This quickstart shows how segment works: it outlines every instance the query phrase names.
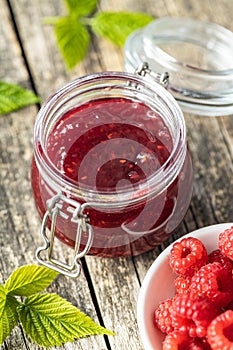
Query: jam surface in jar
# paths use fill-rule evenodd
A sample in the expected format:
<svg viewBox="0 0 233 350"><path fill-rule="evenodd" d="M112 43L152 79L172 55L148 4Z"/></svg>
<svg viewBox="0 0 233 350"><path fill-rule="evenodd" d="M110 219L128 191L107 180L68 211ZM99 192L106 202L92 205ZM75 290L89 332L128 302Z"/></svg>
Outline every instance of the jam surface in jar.
<svg viewBox="0 0 233 350"><path fill-rule="evenodd" d="M75 181L79 187L84 188L88 187L94 189L105 192L114 191L119 191L136 183L144 181L161 167L169 156L172 148L172 140L169 131L157 114L153 112L145 105L137 103L133 103L129 100L123 99L106 100L96 101L77 108L67 113L54 128L48 140L47 147L48 156L63 175Z"/></svg>
<svg viewBox="0 0 233 350"><path fill-rule="evenodd" d="M140 198L140 186L144 186L144 195L146 182L165 164L171 154L173 147L173 140L169 130L159 113L151 109L147 105L124 98L105 98L86 103L67 112L52 127L46 142L47 155L53 164L59 171L61 177L66 179L84 191L93 191L102 195L117 194L120 200L121 193L132 192L132 201L136 195ZM89 253L102 256L119 256L136 255L151 249L169 236L182 220L189 205L192 180L190 160L188 153L181 171L171 183L157 194L134 204L130 203L112 208L107 205L102 208L89 208L88 213L94 232L94 240ZM50 184L45 185L33 160L32 165L32 186L38 211L42 217L46 211L45 203L51 196ZM72 246L74 245L76 230L75 225L69 225L60 218L57 227L57 236L66 243ZM85 202L85 196L78 201ZM150 192L149 186L146 191Z"/></svg>

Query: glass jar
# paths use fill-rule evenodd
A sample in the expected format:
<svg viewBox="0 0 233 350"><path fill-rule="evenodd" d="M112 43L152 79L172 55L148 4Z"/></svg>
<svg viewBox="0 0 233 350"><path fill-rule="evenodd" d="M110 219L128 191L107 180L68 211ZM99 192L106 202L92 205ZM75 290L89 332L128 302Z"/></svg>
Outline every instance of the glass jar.
<svg viewBox="0 0 233 350"><path fill-rule="evenodd" d="M185 122L180 107L168 91L153 79L130 73L102 72L77 79L71 82L50 97L40 110L35 123L34 140L34 154L31 173L32 188L38 213L43 220L41 231L45 244L37 250L37 257L42 263L59 270L72 271L77 260L87 253L95 256L108 257L134 256L149 251L169 237L183 219L190 203L192 191L192 165L190 155L187 150ZM51 258L55 236L64 243L74 248L74 262L68 265ZM41 256L46 249L50 252L46 258Z"/></svg>

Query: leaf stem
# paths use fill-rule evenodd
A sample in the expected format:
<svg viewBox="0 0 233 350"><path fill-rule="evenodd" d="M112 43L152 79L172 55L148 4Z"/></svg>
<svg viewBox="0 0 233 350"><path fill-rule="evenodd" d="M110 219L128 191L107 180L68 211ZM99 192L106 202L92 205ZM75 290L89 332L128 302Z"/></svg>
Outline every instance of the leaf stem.
<svg viewBox="0 0 233 350"><path fill-rule="evenodd" d="M93 17L80 17L79 19L80 23L81 23L86 26L90 26L90 28L93 24Z"/></svg>

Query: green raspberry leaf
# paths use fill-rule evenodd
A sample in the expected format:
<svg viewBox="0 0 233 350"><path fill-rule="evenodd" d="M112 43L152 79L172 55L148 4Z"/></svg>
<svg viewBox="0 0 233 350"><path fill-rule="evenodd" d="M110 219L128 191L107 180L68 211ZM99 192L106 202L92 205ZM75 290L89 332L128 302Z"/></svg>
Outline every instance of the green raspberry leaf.
<svg viewBox="0 0 233 350"><path fill-rule="evenodd" d="M3 286L1 284L0 286L0 344L2 344L5 340L11 333L13 329L17 324L18 320L17 305L18 307L19 303L14 297L7 295L5 290Z"/></svg>
<svg viewBox="0 0 233 350"><path fill-rule="evenodd" d="M24 304L21 304L18 308L19 318L23 326L24 330L30 337L33 341L42 346L48 347L55 346L60 346L67 342L71 342L79 338L96 334L101 334L114 335L114 333L98 325L90 318L79 310L66 300L55 294L44 293L42 294L38 294L31 296L26 299Z"/></svg>
<svg viewBox="0 0 233 350"><path fill-rule="evenodd" d="M96 34L100 36L108 39L114 43L119 46L123 46L128 35L137 29L143 27L153 20L154 18L144 13L130 12L100 12L92 19L91 24L92 29Z"/></svg>
<svg viewBox="0 0 233 350"><path fill-rule="evenodd" d="M90 36L87 30L84 25L80 23L76 16L70 16L68 17L63 17L58 20L55 25L55 32L58 46L60 50L68 69L72 69L76 64L83 60L87 52L89 46L90 40Z"/></svg>
<svg viewBox="0 0 233 350"><path fill-rule="evenodd" d="M27 106L31 104L37 103L40 101L39 97L29 90L25 89L20 86L16 84L13 84L2 81L0 81L0 115L3 115L17 110Z"/></svg>
<svg viewBox="0 0 233 350"><path fill-rule="evenodd" d="M91 14L96 8L98 1L99 0L65 0L69 13L72 14L76 13L79 16L85 16Z"/></svg>
<svg viewBox="0 0 233 350"><path fill-rule="evenodd" d="M6 296L5 288L0 284L0 317L1 319L1 315L4 309L5 304Z"/></svg>
<svg viewBox="0 0 233 350"><path fill-rule="evenodd" d="M54 279L58 274L58 273L43 266L31 265L27 265L19 268L14 271L8 279L5 284L5 288L8 295L27 296L40 292L47 288Z"/></svg>

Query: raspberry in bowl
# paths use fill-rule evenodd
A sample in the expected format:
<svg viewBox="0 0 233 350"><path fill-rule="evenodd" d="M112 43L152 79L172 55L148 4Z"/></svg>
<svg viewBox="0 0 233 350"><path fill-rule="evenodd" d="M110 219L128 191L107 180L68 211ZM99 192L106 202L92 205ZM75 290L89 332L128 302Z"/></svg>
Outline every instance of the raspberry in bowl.
<svg viewBox="0 0 233 350"><path fill-rule="evenodd" d="M150 267L143 281L138 299L137 312L137 319L141 339L144 349L149 350L183 349L187 350L191 348L208 350L215 349L214 344L220 344L221 338L225 333L228 343L226 349L233 349L233 285L232 270L233 264L231 258L232 250L225 251L233 239L232 222L205 227L192 232L182 237L164 250ZM176 344L182 344L183 348Z"/></svg>

